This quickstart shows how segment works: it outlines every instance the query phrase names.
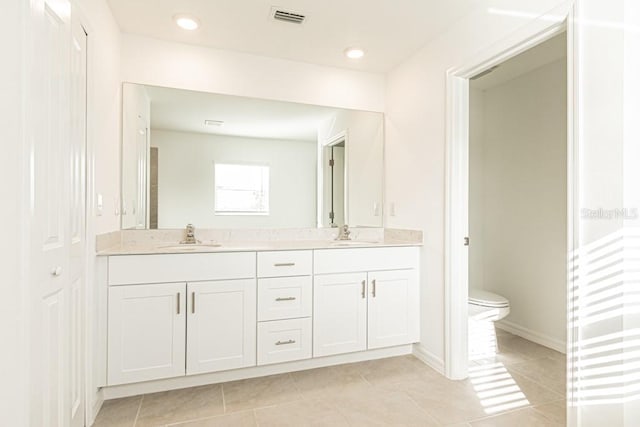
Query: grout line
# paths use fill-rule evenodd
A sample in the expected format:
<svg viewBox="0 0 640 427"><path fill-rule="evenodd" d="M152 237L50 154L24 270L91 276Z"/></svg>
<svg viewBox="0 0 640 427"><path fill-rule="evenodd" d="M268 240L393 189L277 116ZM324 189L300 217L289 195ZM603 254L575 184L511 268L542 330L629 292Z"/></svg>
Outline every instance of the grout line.
<svg viewBox="0 0 640 427"><path fill-rule="evenodd" d="M405 391L401 391L401 393L405 395L420 411L424 413L432 420L437 424L441 426L445 425L442 423L425 408L418 404L415 400L409 393Z"/></svg>
<svg viewBox="0 0 640 427"><path fill-rule="evenodd" d="M142 404L144 399L144 395L141 396L143 397L141 397L137 412L136 411L136 416L134 420L133 427L136 425L141 411Z"/></svg>
<svg viewBox="0 0 640 427"><path fill-rule="evenodd" d="M223 413L225 414L227 413L226 404L226 400L224 390L224 383L221 383L221 389L223 408Z"/></svg>

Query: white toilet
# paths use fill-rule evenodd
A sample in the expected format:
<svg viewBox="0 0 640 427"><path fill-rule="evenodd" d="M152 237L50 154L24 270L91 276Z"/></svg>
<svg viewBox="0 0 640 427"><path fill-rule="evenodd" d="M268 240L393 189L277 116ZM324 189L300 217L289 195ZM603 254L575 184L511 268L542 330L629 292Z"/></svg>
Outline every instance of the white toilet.
<svg viewBox="0 0 640 427"><path fill-rule="evenodd" d="M488 320L494 322L502 319L508 315L510 311L509 301L504 297L494 293L478 289L469 289L469 297L468 302L469 318L476 320Z"/></svg>
<svg viewBox="0 0 640 427"><path fill-rule="evenodd" d="M504 297L494 293L478 289L470 289L468 302L469 348L468 346L470 360L478 360L495 356L499 351L498 342L495 330L495 322L504 318L509 314L510 310L509 301Z"/></svg>

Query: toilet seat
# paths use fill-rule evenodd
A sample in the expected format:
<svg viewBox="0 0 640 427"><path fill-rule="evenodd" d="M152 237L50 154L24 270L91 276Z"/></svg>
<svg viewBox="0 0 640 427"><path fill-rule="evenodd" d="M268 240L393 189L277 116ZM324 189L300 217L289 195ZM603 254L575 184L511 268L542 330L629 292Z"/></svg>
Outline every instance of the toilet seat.
<svg viewBox="0 0 640 427"><path fill-rule="evenodd" d="M468 303L472 305L483 307L496 308L504 308L509 307L509 301L505 298L499 295L486 291L478 289L470 289Z"/></svg>

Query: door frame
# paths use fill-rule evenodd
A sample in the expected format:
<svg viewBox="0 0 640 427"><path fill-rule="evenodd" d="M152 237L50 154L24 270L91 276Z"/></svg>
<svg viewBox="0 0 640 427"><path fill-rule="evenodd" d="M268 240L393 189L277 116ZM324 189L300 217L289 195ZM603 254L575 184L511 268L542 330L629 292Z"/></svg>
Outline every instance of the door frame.
<svg viewBox="0 0 640 427"><path fill-rule="evenodd" d="M445 251L445 375L451 379L464 379L468 377L468 246L464 246L464 239L468 237L469 155L469 79L565 31L571 21L572 2L567 2L557 8L539 17L506 39L492 46L459 66L447 71L446 82L447 91L446 122ZM568 188L568 232L571 236L571 215L573 187L572 166L575 162L572 140L572 61L573 53L571 35L568 34L567 46L568 74ZM567 338L567 347L572 342L570 333Z"/></svg>
<svg viewBox="0 0 640 427"><path fill-rule="evenodd" d="M327 226L327 220L324 216L325 203L324 196L325 187L324 185L325 169L327 158L325 154L325 149L329 147L337 145L343 142L345 147L344 160L344 217L345 223L348 223L348 193L349 189L348 182L348 143L349 137L348 130L343 130L323 141L318 148L318 161L319 165L318 169L317 186L317 226L322 228Z"/></svg>

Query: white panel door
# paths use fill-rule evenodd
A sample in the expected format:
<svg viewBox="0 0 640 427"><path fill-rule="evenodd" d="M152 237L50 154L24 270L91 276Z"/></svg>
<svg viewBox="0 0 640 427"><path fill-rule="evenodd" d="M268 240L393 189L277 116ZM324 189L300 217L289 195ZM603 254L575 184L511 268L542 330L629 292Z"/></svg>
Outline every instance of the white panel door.
<svg viewBox="0 0 640 427"><path fill-rule="evenodd" d="M27 94L30 127L27 131L27 140L31 150L29 182L30 218L30 299L31 307L29 319L30 331L30 414L32 425L65 426L70 425L70 317L71 311L70 238L69 216L70 210L70 100L69 93L70 71L70 3L64 0L52 1L33 0L30 4L31 17L29 31L30 41L28 62L30 73Z"/></svg>
<svg viewBox="0 0 640 427"><path fill-rule="evenodd" d="M256 365L256 279L242 279L240 280L214 281L188 284L187 354L187 374L219 371Z"/></svg>
<svg viewBox="0 0 640 427"><path fill-rule="evenodd" d="M161 284L109 287L108 316L108 384L113 385L180 376L185 375L186 303L186 285L182 283Z"/></svg>
<svg viewBox="0 0 640 427"><path fill-rule="evenodd" d="M71 121L70 158L71 163L70 206L70 278L71 284L70 307L71 322L70 329L70 398L71 426L76 427L84 426L84 403L85 365L84 361L85 305L85 294L86 278L85 274L86 212L86 133L87 65L87 35L76 17L72 21L70 102Z"/></svg>
<svg viewBox="0 0 640 427"><path fill-rule="evenodd" d="M398 270L368 273L369 283L368 314L368 348L372 349L412 343L418 341L419 320L418 293L418 284L416 270Z"/></svg>
<svg viewBox="0 0 640 427"><path fill-rule="evenodd" d="M313 356L317 357L365 350L367 346L367 273L351 273L347 274L336 274L314 276Z"/></svg>

